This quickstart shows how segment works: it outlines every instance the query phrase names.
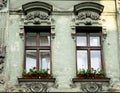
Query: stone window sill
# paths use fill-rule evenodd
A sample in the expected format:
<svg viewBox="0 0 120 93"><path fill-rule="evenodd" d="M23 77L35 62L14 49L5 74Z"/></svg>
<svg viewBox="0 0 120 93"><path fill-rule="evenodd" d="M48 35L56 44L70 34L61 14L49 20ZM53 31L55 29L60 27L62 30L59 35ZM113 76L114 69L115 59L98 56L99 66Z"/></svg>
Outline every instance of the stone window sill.
<svg viewBox="0 0 120 93"><path fill-rule="evenodd" d="M18 82L20 83L21 82L55 82L56 79L55 78L43 79L39 79L27 78L29 79L25 78L18 78Z"/></svg>
<svg viewBox="0 0 120 93"><path fill-rule="evenodd" d="M72 79L73 83L78 82L105 82L109 83L110 82L110 78L106 78L98 79L84 79L74 78Z"/></svg>

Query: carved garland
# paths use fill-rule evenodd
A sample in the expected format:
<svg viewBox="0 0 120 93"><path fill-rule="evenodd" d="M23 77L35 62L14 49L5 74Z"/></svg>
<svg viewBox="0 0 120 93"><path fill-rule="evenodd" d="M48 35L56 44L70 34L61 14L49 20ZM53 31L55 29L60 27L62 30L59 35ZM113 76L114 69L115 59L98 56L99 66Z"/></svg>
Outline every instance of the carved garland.
<svg viewBox="0 0 120 93"><path fill-rule="evenodd" d="M39 24L43 22L50 23L48 22L49 20L49 15L47 13L40 11L34 11L30 12L26 15L25 22L26 23L27 23Z"/></svg>

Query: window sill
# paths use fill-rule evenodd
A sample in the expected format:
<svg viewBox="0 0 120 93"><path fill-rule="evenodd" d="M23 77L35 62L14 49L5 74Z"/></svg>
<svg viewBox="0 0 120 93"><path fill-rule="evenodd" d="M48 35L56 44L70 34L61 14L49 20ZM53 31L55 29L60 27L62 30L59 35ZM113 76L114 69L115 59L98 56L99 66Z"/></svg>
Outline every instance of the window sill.
<svg viewBox="0 0 120 93"><path fill-rule="evenodd" d="M75 83L80 83L80 86L79 86L83 92L96 92L94 93L99 92L101 92L99 93L103 92L103 87L106 86L106 87L109 86L110 82L109 84L110 80L110 78L106 78L96 79L82 79L78 78L74 78L72 79L73 83L72 87L77 87Z"/></svg>
<svg viewBox="0 0 120 93"><path fill-rule="evenodd" d="M98 79L82 79L78 78L74 78L72 79L73 83L78 82L105 82L109 83L110 82L110 78L106 78Z"/></svg>
<svg viewBox="0 0 120 93"><path fill-rule="evenodd" d="M56 79L55 78L43 79L39 78L41 79L28 78L29 79L25 78L18 78L18 82L20 83L21 82L55 82Z"/></svg>

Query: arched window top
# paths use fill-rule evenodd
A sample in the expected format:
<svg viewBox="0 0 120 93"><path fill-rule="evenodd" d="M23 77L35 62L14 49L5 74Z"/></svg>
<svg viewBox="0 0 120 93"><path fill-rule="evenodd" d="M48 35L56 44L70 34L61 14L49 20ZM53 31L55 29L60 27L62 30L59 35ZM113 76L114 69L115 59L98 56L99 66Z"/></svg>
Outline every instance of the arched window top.
<svg viewBox="0 0 120 93"><path fill-rule="evenodd" d="M44 2L34 1L36 2L30 2L26 4L25 4L22 6L23 10L23 11L25 15L29 12L36 10L47 12L49 15L51 13L53 9L52 5L49 4Z"/></svg>
<svg viewBox="0 0 120 93"><path fill-rule="evenodd" d="M104 6L100 4L93 2L85 2L78 4L74 6L74 13L77 14L82 11L87 10L93 11L99 14L100 15L102 13Z"/></svg>

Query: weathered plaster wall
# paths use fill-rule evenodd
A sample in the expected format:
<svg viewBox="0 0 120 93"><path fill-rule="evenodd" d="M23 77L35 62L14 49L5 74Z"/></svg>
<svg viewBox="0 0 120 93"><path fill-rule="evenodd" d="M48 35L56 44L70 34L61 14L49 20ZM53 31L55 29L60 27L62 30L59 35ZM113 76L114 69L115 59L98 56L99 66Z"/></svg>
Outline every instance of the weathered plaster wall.
<svg viewBox="0 0 120 93"><path fill-rule="evenodd" d="M71 79L76 76L75 75L76 67L75 69L76 64L75 57L76 59L75 54L75 43L71 36L71 19L72 19L71 15L54 15L54 19L56 20L55 25L56 25L55 28L56 28L55 31L56 35L54 40L53 41L53 49L52 47L53 56L52 54L53 60L53 72L56 78L57 78L57 82L59 83L59 87L70 87L69 84L71 83Z"/></svg>
<svg viewBox="0 0 120 93"><path fill-rule="evenodd" d="M9 20L8 29L8 33L7 42L8 40L7 44L8 42L7 51L7 56L8 54L6 64L7 65L6 69L8 73L7 73L9 77L9 80L13 82L17 82L17 78L16 77L20 76L21 71L22 72L23 56L24 53L22 52L24 51L23 44L24 44L22 39L20 38L19 33L19 29L20 31L19 26L19 15L15 15L13 16L9 16L8 22Z"/></svg>
<svg viewBox="0 0 120 93"><path fill-rule="evenodd" d="M51 91L65 91L69 92L71 91L76 92L81 91L78 85L76 88L71 88L70 85L72 84L71 79L75 77L76 75L76 61L75 52L76 54L75 46L75 42L71 35L72 29L71 30L72 23L73 15L74 17L73 13L68 13L70 14L65 13L61 13L61 14L54 12L55 11L73 11L73 6L84 1L80 0L82 1L63 1L37 0L39 1L43 1L52 4L54 9L53 13L52 17L55 21L55 30L56 36L55 34L55 39L52 40L52 69L53 75L56 79L56 83L59 85L58 89L54 88L51 89ZM101 17L102 26L106 27L107 36L105 40L103 42L103 47L105 66L107 76L111 78L111 87L112 85L116 86L117 81L119 86L120 79L120 75L118 74L120 70L120 67L118 57L118 36L116 16L116 10L115 1L113 0L104 0L98 1L100 0L95 0L91 2L93 2L102 3L100 4L104 5L104 10ZM16 84L17 82L17 78L21 76L22 70L23 59L24 49L24 42L22 38L20 38L19 33L20 28L19 27L20 17L18 14L12 15L12 14L8 16L8 21L5 38L7 46L7 51L5 65L5 73L7 80L6 86L8 85L7 83L11 82L11 84ZM33 0L19 0L21 1L15 0L11 0L10 3L10 10L17 9L21 9L22 5L28 2L35 1Z"/></svg>

